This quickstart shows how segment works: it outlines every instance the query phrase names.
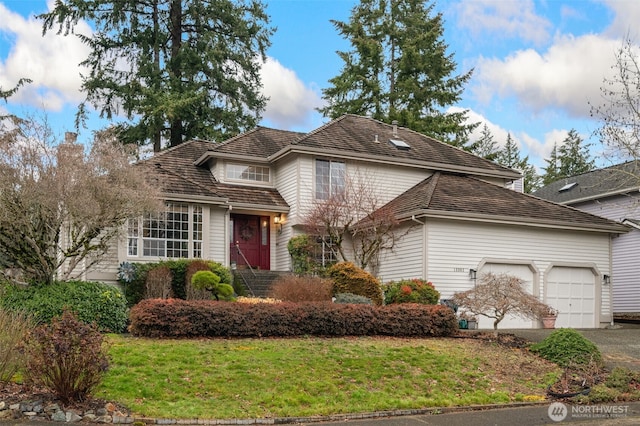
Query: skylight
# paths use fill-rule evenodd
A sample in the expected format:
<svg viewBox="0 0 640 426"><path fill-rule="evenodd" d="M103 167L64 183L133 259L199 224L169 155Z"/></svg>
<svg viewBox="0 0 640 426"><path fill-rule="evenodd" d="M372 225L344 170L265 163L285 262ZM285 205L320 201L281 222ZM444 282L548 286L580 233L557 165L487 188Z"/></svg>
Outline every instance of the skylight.
<svg viewBox="0 0 640 426"><path fill-rule="evenodd" d="M389 142L395 147L400 150L408 150L412 147L405 142L401 140L397 139L390 139Z"/></svg>
<svg viewBox="0 0 640 426"><path fill-rule="evenodd" d="M571 189L577 185L577 182L570 182L572 183L568 183L559 189L558 191L561 192L567 191Z"/></svg>

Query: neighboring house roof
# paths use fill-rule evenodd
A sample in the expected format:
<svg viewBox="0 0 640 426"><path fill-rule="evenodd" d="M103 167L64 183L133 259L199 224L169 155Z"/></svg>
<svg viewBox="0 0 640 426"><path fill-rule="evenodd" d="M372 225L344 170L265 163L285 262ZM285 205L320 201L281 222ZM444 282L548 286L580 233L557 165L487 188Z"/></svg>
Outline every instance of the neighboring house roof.
<svg viewBox="0 0 640 426"><path fill-rule="evenodd" d="M212 142L194 140L179 145L156 154L152 158L140 162L139 166L147 168L151 179L155 179L164 194L169 198L189 197L204 200L215 203L243 206L260 207L274 211L288 211L288 205L276 189L223 184L215 179L208 167L199 166L195 165L195 160L213 146Z"/></svg>
<svg viewBox="0 0 640 426"><path fill-rule="evenodd" d="M368 117L346 114L307 134L270 129L261 127L235 137L222 144L211 146L208 152L198 159L197 164L204 164L209 158L247 156L266 161L273 161L292 152L305 152L313 154L366 160L387 163L395 163L438 170L454 171L480 175L516 179L521 176L518 172L411 130L384 123ZM390 140L399 141L394 145Z"/></svg>
<svg viewBox="0 0 640 426"><path fill-rule="evenodd" d="M627 232L629 228L616 222L569 207L560 205L489 183L470 176L437 172L387 204L384 208L392 208L399 219L414 217L439 217L460 218L505 223L524 223L530 225L620 233Z"/></svg>
<svg viewBox="0 0 640 426"><path fill-rule="evenodd" d="M603 198L618 194L623 194L640 188L640 162L632 161L558 180L534 192L534 196L562 204L571 204Z"/></svg>

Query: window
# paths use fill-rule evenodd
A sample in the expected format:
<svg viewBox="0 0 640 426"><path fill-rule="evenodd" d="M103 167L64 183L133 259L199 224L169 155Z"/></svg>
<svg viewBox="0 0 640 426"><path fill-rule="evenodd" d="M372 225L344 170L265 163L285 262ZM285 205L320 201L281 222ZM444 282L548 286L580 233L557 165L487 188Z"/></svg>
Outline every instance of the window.
<svg viewBox="0 0 640 426"><path fill-rule="evenodd" d="M251 166L236 164L227 164L226 169L226 178L231 179L260 182L270 182L270 171L269 167L257 166Z"/></svg>
<svg viewBox="0 0 640 426"><path fill-rule="evenodd" d="M327 267L337 263L337 252L338 248L332 238L327 236L317 236L316 239L316 244L314 247L314 258L316 262L324 267Z"/></svg>
<svg viewBox="0 0 640 426"><path fill-rule="evenodd" d="M327 200L332 196L344 191L345 187L345 164L346 163L319 159L316 162L316 187L315 189L316 199Z"/></svg>
<svg viewBox="0 0 640 426"><path fill-rule="evenodd" d="M202 258L203 218L202 207L183 204L170 204L166 204L166 210L159 214L149 214L141 219L130 219L128 223L128 256L140 256L139 248L142 247L142 257L197 258Z"/></svg>

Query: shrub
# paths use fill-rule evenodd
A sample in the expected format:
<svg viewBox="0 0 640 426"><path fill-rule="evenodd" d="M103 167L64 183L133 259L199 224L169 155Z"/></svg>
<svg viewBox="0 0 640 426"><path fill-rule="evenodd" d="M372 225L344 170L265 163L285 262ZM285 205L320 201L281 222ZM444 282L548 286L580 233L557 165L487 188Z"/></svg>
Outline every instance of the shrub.
<svg viewBox="0 0 640 426"><path fill-rule="evenodd" d="M145 282L145 287L144 298L151 299L156 298L165 299L173 297L172 286L173 274L167 265L161 265L149 270Z"/></svg>
<svg viewBox="0 0 640 426"><path fill-rule="evenodd" d="M383 297L380 282L372 275L362 269L357 267L352 262L340 262L328 268L327 272L329 277L333 282L333 295L340 293L350 293L366 297L372 300L375 305L382 305L383 301Z"/></svg>
<svg viewBox="0 0 640 426"><path fill-rule="evenodd" d="M556 329L548 335L544 340L531 346L530 350L538 355L563 367L567 367L571 365L585 366L593 362L600 364L602 363L602 356L597 346L574 329Z"/></svg>
<svg viewBox="0 0 640 426"><path fill-rule="evenodd" d="M368 297L362 296L350 293L337 293L335 297L334 303L343 304L363 304L372 305L373 303Z"/></svg>
<svg viewBox="0 0 640 426"><path fill-rule="evenodd" d="M207 300L211 299L211 292L202 289L198 289L193 286L192 281L193 276L196 272L201 271L211 271L209 263L203 260L195 260L197 261L190 262L187 267L185 277L185 300Z"/></svg>
<svg viewBox="0 0 640 426"><path fill-rule="evenodd" d="M28 313L16 311L10 311L0 308L0 383L6 382L10 381L17 371L21 369L25 364L25 358L19 347L25 338L27 332L33 328L35 324L33 317Z"/></svg>
<svg viewBox="0 0 640 426"><path fill-rule="evenodd" d="M345 305L326 302L259 304L233 303L205 301L185 301L177 299L160 300L150 299L141 302L132 308L130 331L133 335L149 337L250 337L315 335L326 336L346 336L379 335L424 337L449 335L457 331L457 322L454 314L448 307L440 306L409 304L382 306L349 304Z"/></svg>
<svg viewBox="0 0 640 426"><path fill-rule="evenodd" d="M207 271L197 271L192 277L192 286L199 290L207 290L219 301L221 297L224 300L229 300L233 295L234 291L232 285L221 283L220 281L220 277L208 269Z"/></svg>
<svg viewBox="0 0 640 426"><path fill-rule="evenodd" d="M415 278L410 280L392 281L383 286L385 304L402 303L417 303L434 305L438 303L441 294L435 289L432 283L422 279Z"/></svg>
<svg viewBox="0 0 640 426"><path fill-rule="evenodd" d="M272 286L270 292L270 297L283 301L296 302L331 301L332 293L332 284L330 280L324 279L318 277L286 275L277 279Z"/></svg>
<svg viewBox="0 0 640 426"><path fill-rule="evenodd" d="M152 263L124 263L120 265L118 277L123 287L129 306L132 306L145 298L145 283L150 270L160 267L168 267L172 274L172 278L170 284L173 297L184 299L188 298L187 293L187 283L191 283L189 273L194 274L204 264L208 265L208 269L220 277L222 283L233 285L236 294L245 295L244 289L241 284L236 285L233 281L233 277L229 269L217 262L198 259L177 259ZM191 268L192 263L197 265Z"/></svg>
<svg viewBox="0 0 640 426"><path fill-rule="evenodd" d="M305 234L301 234L291 238L286 246L292 259L292 266L294 274L303 275L307 275L317 272L318 265L314 257L314 244L309 235Z"/></svg>
<svg viewBox="0 0 640 426"><path fill-rule="evenodd" d="M63 403L67 403L84 400L100 382L108 367L108 361L103 343L103 337L95 325L88 325L78 320L76 316L69 311L65 311L61 317L54 318L50 324L40 325L30 332L25 344L25 352L27 356L27 379L34 384L49 387Z"/></svg>
<svg viewBox="0 0 640 426"><path fill-rule="evenodd" d="M639 384L640 386L640 372L628 370L627 368L615 367L604 383L609 387L623 393L636 392L640 391Z"/></svg>
<svg viewBox="0 0 640 426"><path fill-rule="evenodd" d="M69 281L67 282L56 282L52 284L43 286L30 286L26 287L15 285L6 288L4 297L0 298L0 307L13 311L23 310L31 314L38 323L49 323L54 317L62 315L65 308L74 311L80 320L86 323L96 322L99 329L104 332L123 332L127 326L128 312L127 304L123 294L117 287L102 283L79 281Z"/></svg>

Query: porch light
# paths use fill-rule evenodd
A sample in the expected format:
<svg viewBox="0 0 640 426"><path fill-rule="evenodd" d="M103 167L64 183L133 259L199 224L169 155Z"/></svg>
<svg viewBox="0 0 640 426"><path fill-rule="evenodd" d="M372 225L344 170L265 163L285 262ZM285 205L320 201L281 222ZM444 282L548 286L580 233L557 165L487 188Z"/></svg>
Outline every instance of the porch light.
<svg viewBox="0 0 640 426"><path fill-rule="evenodd" d="M604 274L603 277L603 284L605 285L609 285L611 281L611 279L610 275L606 274Z"/></svg>
<svg viewBox="0 0 640 426"><path fill-rule="evenodd" d="M469 269L469 273L470 279L475 281L477 276L477 270L475 269Z"/></svg>
<svg viewBox="0 0 640 426"><path fill-rule="evenodd" d="M281 214L276 214L278 215L274 216L274 223L276 227L277 233L280 234L282 233L282 219Z"/></svg>

